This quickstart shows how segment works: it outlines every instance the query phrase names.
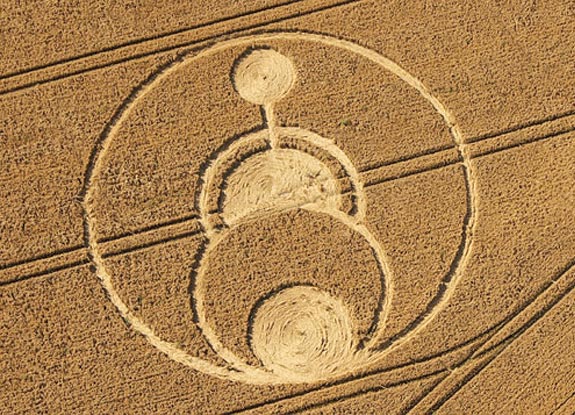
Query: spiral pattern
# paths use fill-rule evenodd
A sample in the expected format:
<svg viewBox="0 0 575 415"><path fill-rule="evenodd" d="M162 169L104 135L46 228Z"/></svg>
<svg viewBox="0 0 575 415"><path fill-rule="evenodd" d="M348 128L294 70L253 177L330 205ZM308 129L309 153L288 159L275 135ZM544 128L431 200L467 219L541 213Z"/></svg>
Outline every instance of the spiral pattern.
<svg viewBox="0 0 575 415"><path fill-rule="evenodd" d="M255 312L251 329L251 344L252 350L266 368L289 381L307 381L325 379L348 367L356 357L351 320L344 304L324 291L310 286L297 286L284 289L265 301Z"/></svg>
<svg viewBox="0 0 575 415"><path fill-rule="evenodd" d="M295 80L295 69L292 63L288 58L273 50L269 49L258 49L250 52L239 60L232 75L232 79L235 89L245 100L258 105L266 105L275 102L284 97L292 86Z"/></svg>

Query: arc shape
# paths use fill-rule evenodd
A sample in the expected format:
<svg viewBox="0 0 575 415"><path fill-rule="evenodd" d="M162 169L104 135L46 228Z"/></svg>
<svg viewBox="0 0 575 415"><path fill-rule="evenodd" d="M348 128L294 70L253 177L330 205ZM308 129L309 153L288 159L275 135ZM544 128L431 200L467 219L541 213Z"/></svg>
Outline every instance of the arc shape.
<svg viewBox="0 0 575 415"><path fill-rule="evenodd" d="M246 368L240 371L225 365L219 365L191 355L178 348L176 344L163 340L143 321L131 311L115 289L112 278L101 255L96 233L94 213L91 203L95 192L93 182L102 167L102 161L125 118L132 113L134 107L163 79L183 65L191 63L198 59L213 55L230 47L276 41L311 41L346 50L359 55L388 70L419 92L443 118L450 131L461 158L468 193L468 210L463 227L460 248L449 273L447 286L436 297L433 312L424 316L415 328L408 333L412 336L422 330L445 305L454 291L470 252L472 244L471 238L475 224L475 175L467 149L454 118L423 84L398 65L376 52L348 41L318 34L293 32L275 32L245 36L223 41L204 50L193 56L189 56L190 52L185 52L174 61L154 73L131 94L113 116L94 147L85 174L84 183L81 194L82 198L84 237L89 258L96 268L96 273L108 295L124 320L146 337L149 342L172 359L196 370L224 379L254 384L285 383L282 379L252 368ZM388 348L378 353L377 358L382 357L407 340L405 336L391 343ZM368 347L375 347L379 336L374 336L370 341ZM369 359L372 364L376 359Z"/></svg>
<svg viewBox="0 0 575 415"><path fill-rule="evenodd" d="M220 208L223 188L222 184L228 175L236 168L235 164L230 167L225 163L233 160L237 156L246 158L259 152L269 150L269 146L265 145L265 137L269 132L262 128L262 130L241 137L220 153L206 169L200 181L202 184L197 206L200 213L200 220L209 239L217 231L220 224L226 224ZM304 142L328 154L331 160L335 160L350 182L350 191L354 205L352 217L359 223L365 219L367 203L359 173L345 153L330 140L311 132L292 127L275 127L276 133L280 138L278 148L291 148L284 138L294 138ZM341 179L336 173L332 171L335 179ZM300 150L304 152L313 156L311 152Z"/></svg>
<svg viewBox="0 0 575 415"><path fill-rule="evenodd" d="M268 131L263 129L256 132L245 135L230 144L230 146L222 151L213 162L208 165L202 177L200 178L201 188L197 207L199 211L200 221L207 237L211 238L217 230L213 223L224 223L221 213L216 207L220 199L219 192L216 196L210 191L214 186L221 165L227 161L232 160L234 155L243 154L244 147L257 143L267 136ZM211 218L212 214L216 216L216 221ZM244 152L249 155L250 151Z"/></svg>
<svg viewBox="0 0 575 415"><path fill-rule="evenodd" d="M345 152L338 147L333 141L312 132L293 127L276 127L280 137L279 147L289 148L289 144L284 140L287 138L292 138L306 142L322 150L327 153L331 160L335 160L341 167L346 176L350 181L350 192L353 194L354 212L348 216L352 216L356 222L364 222L367 209L367 202L362 181L356 168ZM338 180L337 173L332 172ZM314 155L309 152L308 154Z"/></svg>

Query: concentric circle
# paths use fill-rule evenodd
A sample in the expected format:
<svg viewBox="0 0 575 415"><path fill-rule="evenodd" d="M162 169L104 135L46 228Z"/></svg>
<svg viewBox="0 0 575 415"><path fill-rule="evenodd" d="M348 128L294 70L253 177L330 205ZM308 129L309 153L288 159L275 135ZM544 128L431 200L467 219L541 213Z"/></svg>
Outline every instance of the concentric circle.
<svg viewBox="0 0 575 415"><path fill-rule="evenodd" d="M350 42L322 35L295 33L274 33L249 36L223 41L193 56L186 56L151 76L141 88L127 99L114 116L95 147L85 176L83 205L85 235L90 256L109 298L132 328L145 336L150 343L174 360L202 372L227 379L256 384L296 382L312 382L345 374L345 363L341 372L333 362L339 359L346 361L351 344L347 333L350 326L346 320L343 306L335 299L318 292L304 291L295 302L308 311L299 313L297 320L281 320L281 314L276 317L285 323L275 328L261 318L265 311L275 315L275 308L288 291L272 299L258 311L253 329L259 342L253 344L256 354L268 368L241 364L217 364L183 350L178 343L167 340L154 331L152 324L141 317L120 294L113 282L119 277L111 272L98 237L97 227L99 211L95 208L93 202L98 191L99 176L106 159L110 158L109 150L111 142L120 135L119 131L128 118L139 115L136 109L154 89L161 88L164 82L183 67L233 48L248 48L278 41L302 44L306 42L353 53L390 72L417 91L444 120L453 136L455 146L461 155L468 199L468 210L462 231L461 242L451 268L447 288L440 290L441 297L432 298L433 311L421 316L417 325L410 329L412 334L426 326L451 297L462 272L462 266L468 257L470 244L469 232L474 221L475 205L471 168L460 135L453 118L442 104L434 98L422 83L396 64L378 53ZM267 105L285 97L297 80L293 64L283 55L269 49L256 49L241 58L233 73L234 88L243 98L257 105ZM367 360L353 360L355 369L372 364L401 343L397 343L382 351L374 350ZM325 362L316 371L314 358L321 362L322 356L330 356L329 364ZM266 335L264 331L275 331L279 337ZM341 343L339 348L334 348L332 339ZM225 360L234 360L224 354L219 355ZM338 310L337 317L331 312Z"/></svg>
<svg viewBox="0 0 575 415"><path fill-rule="evenodd" d="M254 313L253 324L251 328L251 346L254 353L266 367L275 372L281 373L285 378L304 379L308 380L326 378L348 366L354 359L355 347L352 334L353 330L349 314L344 304L318 288L307 286L296 286L282 290L264 302Z"/></svg>
<svg viewBox="0 0 575 415"><path fill-rule="evenodd" d="M246 55L241 57L235 66L235 69L232 74L232 81L237 92L246 100L258 105L266 105L277 101L287 94L295 80L295 69L291 60L276 51L269 49L258 49L248 51Z"/></svg>

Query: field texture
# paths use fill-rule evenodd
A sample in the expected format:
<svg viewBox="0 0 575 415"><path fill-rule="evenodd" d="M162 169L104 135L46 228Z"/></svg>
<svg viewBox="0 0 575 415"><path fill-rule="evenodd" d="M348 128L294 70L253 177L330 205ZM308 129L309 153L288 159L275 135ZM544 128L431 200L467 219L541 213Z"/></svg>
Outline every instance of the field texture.
<svg viewBox="0 0 575 415"><path fill-rule="evenodd" d="M182 1L74 2L0 0L0 414L551 414L575 414L575 3L567 0L462 2L331 0Z"/></svg>

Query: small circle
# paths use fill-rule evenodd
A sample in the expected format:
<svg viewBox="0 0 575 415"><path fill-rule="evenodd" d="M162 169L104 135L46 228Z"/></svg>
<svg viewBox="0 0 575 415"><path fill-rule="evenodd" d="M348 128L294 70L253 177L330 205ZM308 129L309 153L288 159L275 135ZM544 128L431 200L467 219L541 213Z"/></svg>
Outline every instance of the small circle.
<svg viewBox="0 0 575 415"><path fill-rule="evenodd" d="M269 49L255 49L239 58L234 67L235 68L232 74L232 81L235 89L245 100L258 105L270 104L279 100L285 96L291 88L295 81L295 69L291 60L276 51Z"/></svg>
<svg viewBox="0 0 575 415"><path fill-rule="evenodd" d="M251 346L254 353L267 369L288 378L319 379L332 375L348 365L353 360L355 351L350 316L343 303L326 292L312 286L296 286L284 289L265 301L257 310L253 320Z"/></svg>

